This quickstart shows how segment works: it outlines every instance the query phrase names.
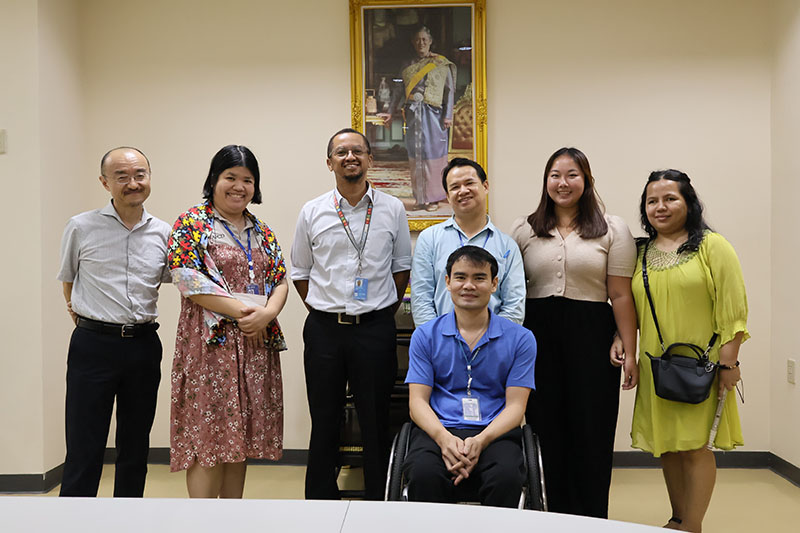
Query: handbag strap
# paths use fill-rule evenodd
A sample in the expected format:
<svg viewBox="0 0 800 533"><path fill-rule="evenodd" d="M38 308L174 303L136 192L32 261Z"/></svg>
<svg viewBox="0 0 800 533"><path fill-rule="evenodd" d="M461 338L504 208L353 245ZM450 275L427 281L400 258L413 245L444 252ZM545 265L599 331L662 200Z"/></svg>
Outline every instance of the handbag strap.
<svg viewBox="0 0 800 533"><path fill-rule="evenodd" d="M648 240L645 244L644 251L642 257L642 274L645 291L653 319L657 332L662 350L662 354L665 349L663 338L661 332L657 318L655 308L649 286L647 267L647 253L650 241Z"/></svg>
<svg viewBox="0 0 800 533"><path fill-rule="evenodd" d="M662 353L666 350L657 318L652 296L650 291L647 267L647 252L650 241L648 240L645 244L644 251L642 257L642 274L645 291L655 326L658 334L660 345L662 349ZM702 356L703 358L707 358L710 350L716 341L718 335L715 331L712 335Z"/></svg>

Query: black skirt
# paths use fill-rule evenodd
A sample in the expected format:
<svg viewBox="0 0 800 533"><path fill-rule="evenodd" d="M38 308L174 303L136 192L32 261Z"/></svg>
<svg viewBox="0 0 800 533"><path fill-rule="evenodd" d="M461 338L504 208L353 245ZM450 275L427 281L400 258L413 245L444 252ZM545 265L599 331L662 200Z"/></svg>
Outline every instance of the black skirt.
<svg viewBox="0 0 800 533"><path fill-rule="evenodd" d="M525 326L533 332L537 341L535 376L536 389L531 394L526 412L526 419L541 439L545 478L550 511L607 518L614 441L619 403L620 369L610 364L609 351L616 328L611 307L607 302L590 302L557 297L526 300Z"/></svg>

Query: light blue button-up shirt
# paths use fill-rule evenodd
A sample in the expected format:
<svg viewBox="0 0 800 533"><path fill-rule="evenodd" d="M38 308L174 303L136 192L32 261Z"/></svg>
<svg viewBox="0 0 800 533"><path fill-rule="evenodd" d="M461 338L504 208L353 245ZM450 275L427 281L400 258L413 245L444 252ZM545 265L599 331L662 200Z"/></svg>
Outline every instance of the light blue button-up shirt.
<svg viewBox="0 0 800 533"><path fill-rule="evenodd" d="M467 244L482 247L493 255L498 262L498 290L491 296L489 307L493 312L519 324L523 323L526 290L524 270L520 251L515 241L509 236L498 230L487 216L487 223L473 238L467 238L456 222L454 217L428 228L421 232L417 240L413 257L411 276L411 303L414 322L418 326L450 311L454 308L445 280L447 259L451 253L459 247Z"/></svg>

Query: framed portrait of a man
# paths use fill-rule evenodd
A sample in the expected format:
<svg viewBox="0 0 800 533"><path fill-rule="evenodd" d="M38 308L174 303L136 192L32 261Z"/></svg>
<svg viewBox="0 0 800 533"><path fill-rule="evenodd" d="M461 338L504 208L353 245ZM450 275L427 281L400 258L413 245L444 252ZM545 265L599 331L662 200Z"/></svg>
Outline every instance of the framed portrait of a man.
<svg viewBox="0 0 800 533"><path fill-rule="evenodd" d="M372 147L373 161L368 177L373 186L400 199L405 206L411 230L421 230L452 215L442 183L442 170L454 157L468 157L486 166L486 127L485 0L462 1L450 0L350 0L352 99L352 126L366 135Z"/></svg>

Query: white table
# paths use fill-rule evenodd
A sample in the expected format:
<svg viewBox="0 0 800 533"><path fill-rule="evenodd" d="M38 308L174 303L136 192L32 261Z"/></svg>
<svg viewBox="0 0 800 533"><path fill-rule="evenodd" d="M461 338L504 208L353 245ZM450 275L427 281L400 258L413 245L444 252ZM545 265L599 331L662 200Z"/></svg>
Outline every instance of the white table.
<svg viewBox="0 0 800 533"><path fill-rule="evenodd" d="M503 531L568 532L602 532L642 533L661 530L649 526L566 515L475 506L396 502L272 500L113 499L105 498L1 497L0 502L0 531L7 533L26 531L93 533L141 533L189 531L193 533L239 533L244 531L338 533L420 533L426 531Z"/></svg>
<svg viewBox="0 0 800 533"><path fill-rule="evenodd" d="M512 509L485 507L474 505L453 505L407 502L381 502L351 501L341 533L409 533L434 532L438 533L479 531L490 532L501 531L505 533L587 532L642 533L659 531L664 532L662 528L629 523L561 514Z"/></svg>

